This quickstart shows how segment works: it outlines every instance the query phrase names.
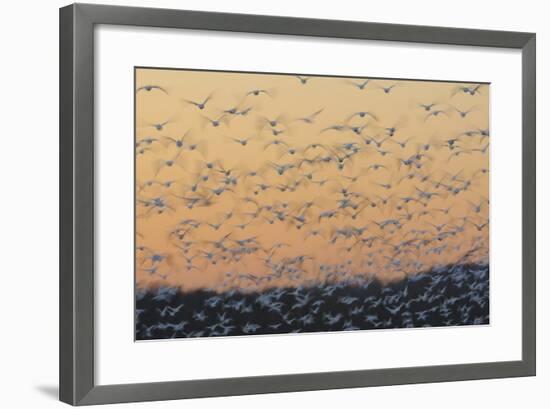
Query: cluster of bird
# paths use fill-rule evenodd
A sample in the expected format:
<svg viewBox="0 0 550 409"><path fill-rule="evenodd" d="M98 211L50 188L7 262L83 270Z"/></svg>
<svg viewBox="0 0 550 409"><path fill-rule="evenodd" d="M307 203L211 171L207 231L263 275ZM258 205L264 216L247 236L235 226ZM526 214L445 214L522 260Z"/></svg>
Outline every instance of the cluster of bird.
<svg viewBox="0 0 550 409"><path fill-rule="evenodd" d="M205 290L184 293L173 287L159 287L153 290L139 290L136 299L136 340L292 333L448 326L489 324L489 266L464 265L449 266L409 277L401 281L384 285L375 279L356 278L312 287L274 288L261 292L246 293L234 290L221 293Z"/></svg>
<svg viewBox="0 0 550 409"><path fill-rule="evenodd" d="M149 177L136 180L136 203L137 231L136 270L144 283L185 288L191 274L210 275L206 290L218 293L271 291L278 287L322 287L360 278L366 280L385 276L408 280L440 266L488 264L488 225L489 130L485 123L472 126L471 119L485 99L486 86L479 84L429 84L447 92L447 100L412 102L406 114L389 123L369 101L369 94L384 95L391 107L393 94L406 93L407 83L365 79L324 78L365 96L363 107L350 106L348 114L333 123L332 105L315 96L311 100L318 106L305 115L288 112L269 115L269 106L281 96L276 88L255 88L243 90L237 104L225 104L218 91L207 91L200 99L180 98L181 114L150 123L138 117L138 136L136 140L136 174ZM173 97L168 86L147 83L136 89L138 103L153 93ZM147 241L151 230L164 228L167 219L169 224L162 234L168 244L158 249L158 240ZM287 76L302 89L309 87L318 77ZM426 131L412 136L406 127L411 117ZM460 129L447 125L451 120L462 124ZM434 127L446 130L429 134L427 128ZM229 151L239 150L238 158L227 156Z"/></svg>

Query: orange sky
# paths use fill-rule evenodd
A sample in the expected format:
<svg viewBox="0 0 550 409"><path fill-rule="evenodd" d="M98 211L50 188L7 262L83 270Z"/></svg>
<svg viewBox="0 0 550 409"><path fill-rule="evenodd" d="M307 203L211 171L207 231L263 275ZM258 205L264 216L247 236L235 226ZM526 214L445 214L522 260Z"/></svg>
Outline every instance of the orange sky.
<svg viewBox="0 0 550 409"><path fill-rule="evenodd" d="M489 128L489 85L482 85L472 96L458 87L474 88L472 84L419 81L372 80L362 89L355 85L364 80L329 77L312 77L304 84L294 75L147 69L139 67L136 71L136 89L150 84L163 88L136 91L136 244L136 279L139 286L166 284L190 288L205 287L250 286L251 280L234 278L240 274L263 278L273 273L275 264L302 255L305 261L298 264L297 281L302 282L321 277L320 267L350 262L338 270L350 274L374 274L383 279L399 278L434 265L455 262L477 241L482 248L472 259L487 259L489 228L482 226L488 219L489 176L480 169L489 169L488 137L482 137L477 130ZM393 246L409 239L431 239L430 243L413 251L397 255ZM234 106L239 111L251 110L245 115L226 114L219 126L213 127L205 117L216 118ZM235 257L238 241L253 237L247 246L262 249ZM334 162L322 162L319 158L342 157L360 147L340 170ZM213 204L188 208L185 198L209 197ZM218 196L215 190L224 186L222 169L238 181ZM376 223L399 218L401 227L392 233L391 226L381 229ZM302 165L279 174L268 164ZM285 131L276 137L264 117L280 119L275 129ZM402 163L417 153L421 153L420 168ZM464 229L441 241L433 240L439 233L454 231L458 226ZM365 229L349 237L334 235L336 230ZM167 206L160 215L151 202L160 197ZM223 245L229 250L221 252L211 243L229 234ZM370 246L352 245L359 240L377 236ZM290 277L284 276L264 285L289 284ZM356 210L342 203L341 188L352 193L346 199ZM201 101L211 96L203 110L186 101ZM357 111L370 111L376 118L368 117L350 116ZM319 218L320 213L337 210L332 219ZM321 110L311 123L299 120ZM297 181L298 186L285 192L278 189ZM194 228L179 222L191 219L199 226ZM302 212L304 203L310 201L315 204L306 212ZM215 265L202 252L214 252ZM444 141L457 138L452 151ZM274 221L278 210L284 214L284 221ZM190 187L207 175L194 193ZM255 89L268 90L256 96L247 92ZM168 140L183 138L182 148ZM471 110L463 119L456 109ZM284 247L268 252L276 243L285 243ZM182 241L169 232L184 232ZM323 130L334 125L342 126L343 130ZM159 261L152 260L153 253L166 257ZM428 200L420 192L437 193ZM262 176L243 177L255 170ZM396 84L388 94L381 88ZM447 191L445 186L459 190L455 195ZM449 214L436 210L452 206ZM259 205L263 209L256 218L253 214ZM166 122L158 131L152 124ZM235 140L250 139L245 146ZM428 110L420 104L436 104ZM393 136L386 128L397 127ZM385 205L381 197L392 197ZM175 182L168 187L161 185L167 181ZM398 144L409 140L404 149ZM183 256L193 258L190 265ZM350 215L360 209L354 220ZM438 246L446 246L438 255ZM365 126L360 132L352 128ZM471 130L473 135L460 135ZM279 145L266 145L277 140ZM256 205L245 199L254 198ZM318 230L319 236L309 235Z"/></svg>

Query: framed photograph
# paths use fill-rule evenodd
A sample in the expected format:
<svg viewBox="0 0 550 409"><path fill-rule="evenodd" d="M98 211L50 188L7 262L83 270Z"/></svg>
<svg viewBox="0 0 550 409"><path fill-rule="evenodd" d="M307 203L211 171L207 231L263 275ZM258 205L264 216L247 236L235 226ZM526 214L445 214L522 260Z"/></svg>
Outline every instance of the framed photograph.
<svg viewBox="0 0 550 409"><path fill-rule="evenodd" d="M60 9L60 400L76 405L297 391L535 375L535 33L526 33L77 4Z"/></svg>

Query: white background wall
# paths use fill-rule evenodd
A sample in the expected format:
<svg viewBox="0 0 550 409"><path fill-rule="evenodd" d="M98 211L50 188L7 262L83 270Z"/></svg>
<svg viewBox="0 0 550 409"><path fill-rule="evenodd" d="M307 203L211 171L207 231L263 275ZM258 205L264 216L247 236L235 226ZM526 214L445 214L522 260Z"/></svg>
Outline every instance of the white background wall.
<svg viewBox="0 0 550 409"><path fill-rule="evenodd" d="M58 245L58 8L67 3L56 0L27 0L2 3L0 83L0 347L0 406L8 408L39 408L62 407L57 401L58 319ZM530 378L433 384L196 400L185 402L186 408L257 408L278 408L282 406L329 407L338 406L432 408L496 407L500 409L521 407L546 408L550 402L550 356L547 352L548 346L550 302L544 296L550 284L544 273L549 260L542 242L543 232L550 227L543 207L549 200L550 186L542 182L550 171L548 144L543 140L549 126L542 114L550 89L543 75L550 53L547 41L550 36L549 14L542 1L526 0L513 2L495 1L407 1L363 2L352 0L326 2L278 0L273 2L252 0L125 1L111 2L105 0L101 3L190 9L381 22L529 31L537 32L538 72L538 205L538 377ZM134 407L169 408L182 407L183 402L136 403Z"/></svg>

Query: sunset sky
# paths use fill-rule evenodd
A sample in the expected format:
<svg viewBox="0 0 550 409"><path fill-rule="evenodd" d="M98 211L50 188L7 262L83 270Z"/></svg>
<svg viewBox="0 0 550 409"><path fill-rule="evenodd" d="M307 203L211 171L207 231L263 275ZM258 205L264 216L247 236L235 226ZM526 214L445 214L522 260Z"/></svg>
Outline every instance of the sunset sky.
<svg viewBox="0 0 550 409"><path fill-rule="evenodd" d="M489 136L489 85L442 82L371 79L362 90L360 86L368 78L308 77L305 84L295 75L136 68L136 281L139 286L166 284L189 289L204 287L225 289L229 286L248 286L250 281L235 278L239 275L263 277L273 274L275 263L301 256L299 281L321 279L321 266L336 266L347 275L375 275L383 280L397 279L439 265L458 262L472 247L477 249L467 260L486 260L488 255L489 179ZM411 239L420 247L396 254L396 246ZM249 239L251 254L230 252L239 248L239 241ZM226 258L212 243L225 237L226 252ZM286 284L290 278L282 276L262 285ZM209 203L188 207L192 198L207 198ZM280 175L273 165L296 165ZM343 158L353 151L340 170L334 158ZM188 101L201 102L210 96L203 110ZM337 232L361 229L348 238ZM422 157L410 166L406 161L417 154ZM224 170L235 183L224 184ZM333 210L337 213L329 219L319 216ZM381 224L399 219L399 227ZM222 116L219 127L208 121ZM153 203L161 197L162 213ZM265 120L279 118L274 127ZM277 220L277 210L283 214L285 220ZM182 147L170 141L182 139ZM366 110L372 115L353 115ZM245 146L234 139L249 140ZM272 130L285 131L275 137ZM344 203L342 192L350 192ZM205 253L213 253L214 264ZM306 212L305 203L314 202ZM263 90L257 96L251 90ZM463 116L458 111L471 111ZM141 88L153 85L160 88Z"/></svg>

